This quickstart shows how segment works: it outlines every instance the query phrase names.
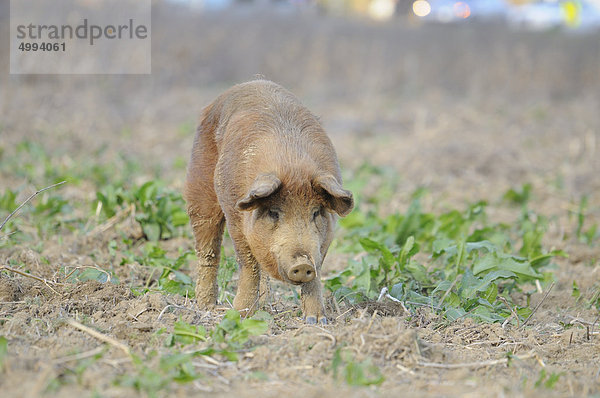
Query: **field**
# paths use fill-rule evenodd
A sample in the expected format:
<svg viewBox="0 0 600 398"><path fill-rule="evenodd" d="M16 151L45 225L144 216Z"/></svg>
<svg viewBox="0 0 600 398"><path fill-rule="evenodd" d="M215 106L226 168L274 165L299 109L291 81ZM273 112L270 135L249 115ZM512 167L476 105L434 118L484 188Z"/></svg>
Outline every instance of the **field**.
<svg viewBox="0 0 600 398"><path fill-rule="evenodd" d="M519 32L495 24L429 25L395 22L384 24L325 16L315 12L287 13L241 7L228 14L194 14L157 3L153 10L153 74L146 76L53 76L8 74L8 40L0 43L0 222L37 190L66 181L35 196L0 229L0 390L5 397L230 396L391 396L418 397L473 396L600 396L600 43L597 33ZM180 194L199 111L224 89L258 74L287 86L320 118L336 147L347 187L355 193L357 208L340 222L323 270L329 326L305 326L300 316L299 291L272 280L270 300L251 320L230 310L238 277L230 239L226 238L219 280L221 304L212 313L197 308L193 299L193 241ZM7 1L0 2L1 33L8 36Z"/></svg>

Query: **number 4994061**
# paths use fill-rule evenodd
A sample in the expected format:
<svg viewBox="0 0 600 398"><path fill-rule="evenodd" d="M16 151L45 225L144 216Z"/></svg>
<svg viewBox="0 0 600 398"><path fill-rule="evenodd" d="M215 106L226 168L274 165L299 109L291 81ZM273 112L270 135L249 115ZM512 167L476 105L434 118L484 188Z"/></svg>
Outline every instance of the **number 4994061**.
<svg viewBox="0 0 600 398"><path fill-rule="evenodd" d="M19 50L24 51L64 51L66 50L66 45L64 42L60 43L53 43L49 42L35 43L37 42L31 43L21 42L18 48Z"/></svg>

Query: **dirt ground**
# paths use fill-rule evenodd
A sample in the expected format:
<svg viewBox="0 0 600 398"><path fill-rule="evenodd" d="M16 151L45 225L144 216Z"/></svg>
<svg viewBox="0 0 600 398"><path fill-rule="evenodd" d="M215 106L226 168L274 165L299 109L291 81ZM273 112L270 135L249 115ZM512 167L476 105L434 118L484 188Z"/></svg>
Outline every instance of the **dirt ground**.
<svg viewBox="0 0 600 398"><path fill-rule="evenodd" d="M299 306L289 287L273 282L273 301L267 309L274 318L267 333L251 340L258 348L245 354L238 362L197 360L196 366L207 376L189 384L175 384L158 396L336 396L475 397L599 396L600 392L600 349L598 311L585 305L600 288L600 243L584 244L575 238L575 212L583 195L589 197L584 229L600 222L600 47L598 33L581 35L556 32L513 32L501 26L403 26L400 22L382 25L320 16L251 14L248 10L228 15L196 16L157 6L153 13L153 74L149 76L8 76L7 43L1 43L0 106L0 145L6 158L24 138L40 143L56 164L74 167L91 162L100 166L123 167L123 159L134 159L144 166L135 175L140 182L159 176L180 190L198 111L225 87L261 74L290 88L323 120L346 172L366 162L393 170L400 181L384 212L404 211L415 188L427 187L426 209L436 212L487 199L490 218L511 224L519 212L501 204L502 193L532 183L531 209L550 218L544 247L564 250L570 257L556 259L555 286L544 300L545 292L532 294L532 307L542 302L527 326L480 324L468 319L449 323L427 309L416 309L410 314L394 303L329 306L331 326L305 326L296 315ZM133 371L133 366L123 350L73 326L66 319L75 319L153 362L150 351L165 352L161 330L171 331L177 319L210 327L219 321L227 306L205 313L184 297L157 293L135 296L130 289L152 278L148 269L135 264L119 265L107 246L111 240L140 234L137 224L128 216L108 228L93 229L101 223L91 218L88 229L47 235L44 241L0 246L0 265L13 264L47 282L9 272L0 272L0 335L8 339L8 354L0 378L3 397L76 396L128 397L137 394L133 388L114 384L114 380ZM333 379L330 368L335 349L344 345L360 361L369 357L386 378L378 387L350 387ZM119 277L119 284L94 282L69 283L62 270L80 265L111 269ZM84 180L63 186L56 192L85 209L94 208L96 186ZM22 188L20 200L40 186L13 170L1 167L0 190ZM324 265L325 277L342 268L348 258L333 250ZM170 252L191 248L191 239L182 237L160 243ZM535 384L553 374L561 375L551 389ZM102 351L102 358L84 367L81 362ZM572 297L573 281L578 284L582 299ZM6 22L6 2L1 2L0 14Z"/></svg>

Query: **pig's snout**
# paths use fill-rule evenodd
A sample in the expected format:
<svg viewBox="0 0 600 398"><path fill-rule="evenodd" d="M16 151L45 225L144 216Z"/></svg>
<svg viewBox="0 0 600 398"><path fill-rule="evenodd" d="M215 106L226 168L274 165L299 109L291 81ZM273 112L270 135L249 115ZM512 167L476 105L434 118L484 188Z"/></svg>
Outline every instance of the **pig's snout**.
<svg viewBox="0 0 600 398"><path fill-rule="evenodd" d="M307 263L298 263L289 269L287 273L288 279L293 283L301 284L302 283L306 283L312 281L315 277L316 273L315 268L311 265Z"/></svg>

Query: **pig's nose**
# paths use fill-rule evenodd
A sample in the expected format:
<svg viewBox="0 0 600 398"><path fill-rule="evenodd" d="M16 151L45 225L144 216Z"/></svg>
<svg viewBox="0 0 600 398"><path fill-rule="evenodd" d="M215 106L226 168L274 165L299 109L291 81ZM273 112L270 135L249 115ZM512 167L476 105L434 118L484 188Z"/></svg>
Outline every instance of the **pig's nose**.
<svg viewBox="0 0 600 398"><path fill-rule="evenodd" d="M309 264L305 263L301 263L296 265L289 269L288 273L288 277L292 282L297 283L304 283L312 281L315 277L316 272L313 266Z"/></svg>

